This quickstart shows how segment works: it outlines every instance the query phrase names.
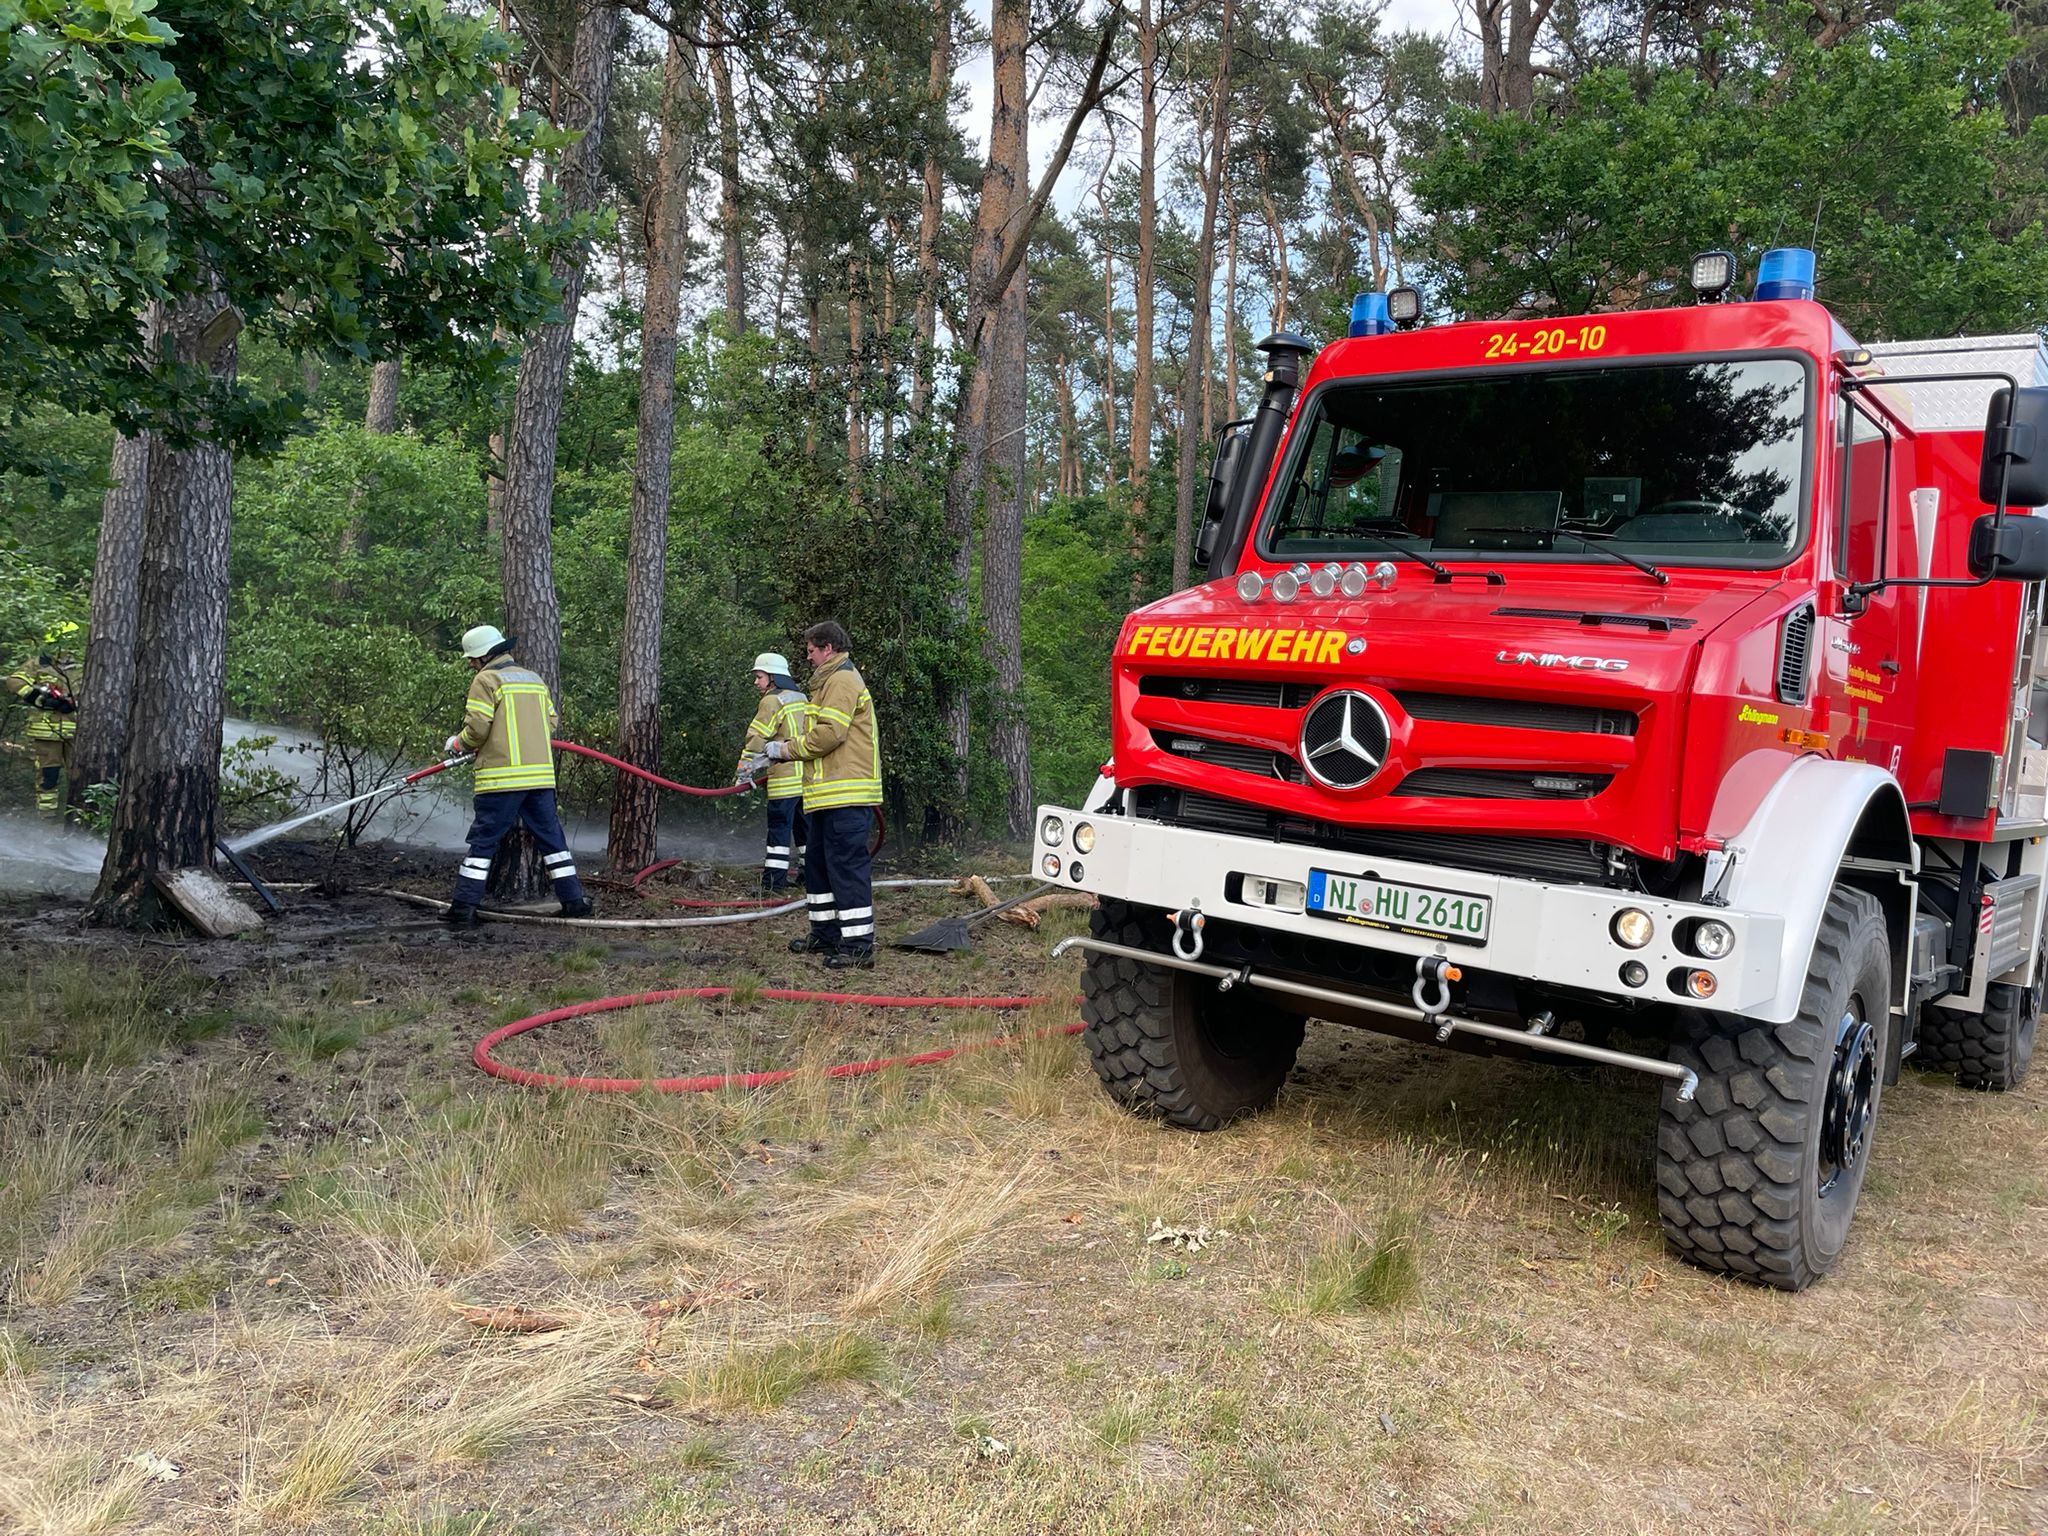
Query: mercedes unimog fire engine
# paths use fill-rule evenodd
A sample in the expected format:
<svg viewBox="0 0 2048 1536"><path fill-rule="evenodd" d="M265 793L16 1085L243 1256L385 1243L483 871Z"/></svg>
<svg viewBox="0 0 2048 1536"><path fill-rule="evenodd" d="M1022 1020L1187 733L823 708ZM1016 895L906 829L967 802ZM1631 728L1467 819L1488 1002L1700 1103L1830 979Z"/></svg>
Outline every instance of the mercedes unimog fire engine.
<svg viewBox="0 0 2048 1536"><path fill-rule="evenodd" d="M2048 639L2041 626L2048 501L2048 360L2035 336L1861 347L1814 297L1811 252L1768 253L1752 301L1732 301L1734 258L1714 252L1693 264L1693 305L1585 317L1426 325L1414 289L1360 296L1349 337L1322 348L1276 335L1258 413L1220 438L1200 547L1211 579L1129 615L1113 653L1114 755L1084 806L1041 806L1032 861L1046 877L1099 897L1085 950L1084 1011L1092 1063L1116 1100L1189 1129L1213 1129L1274 1099L1313 1016L1472 1051L1604 1063L1664 1078L1655 1163L1663 1229L1675 1250L1698 1265L1798 1291L1837 1263L1864 1178L1883 1092L1905 1059L1952 1068L1966 1088L2009 1089L2027 1072L2041 998L2044 866L2048 861Z"/></svg>

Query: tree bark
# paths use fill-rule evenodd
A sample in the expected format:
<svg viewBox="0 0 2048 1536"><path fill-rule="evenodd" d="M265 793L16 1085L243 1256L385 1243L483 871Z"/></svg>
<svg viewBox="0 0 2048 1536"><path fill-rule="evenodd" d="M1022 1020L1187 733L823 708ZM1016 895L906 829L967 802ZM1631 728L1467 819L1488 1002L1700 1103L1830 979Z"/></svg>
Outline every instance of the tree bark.
<svg viewBox="0 0 2048 1536"><path fill-rule="evenodd" d="M681 289L687 255L687 218L691 149L687 127L694 88L693 48L670 32L665 66L660 153L650 213L640 363L640 390L619 681L619 757L650 771L658 770L660 755L661 656L675 409L675 365ZM623 878L655 861L659 790L642 779L620 772L614 788L607 848L610 873Z"/></svg>
<svg viewBox="0 0 2048 1536"><path fill-rule="evenodd" d="M1114 158L1114 137L1112 128L1110 146L1095 187L1095 197L1103 231L1104 299L1102 386L1101 396L1104 419L1104 489L1106 494L1117 484L1117 418L1115 354L1115 274L1114 245L1111 238L1106 183Z"/></svg>
<svg viewBox="0 0 2048 1536"><path fill-rule="evenodd" d="M154 446L153 433L135 437L115 436L95 558L90 603L90 627L67 796L72 807L83 807L86 787L119 782L122 774L134 681L139 610L140 559L149 504L149 465ZM145 352L154 355L163 316L153 304L144 322Z"/></svg>
<svg viewBox="0 0 2048 1536"><path fill-rule="evenodd" d="M981 563L985 655L996 687L990 745L1007 778L1007 826L1011 837L1028 836L1034 811L1027 725L1022 700L1021 580L1026 449L1027 269L1020 264L1005 289L993 320L989 345L987 512ZM995 104L991 123L989 181L984 185L983 203L1000 202L1001 225L1010 226L1023 207L1029 176L1025 51L1030 25L1030 0L993 0L990 32Z"/></svg>
<svg viewBox="0 0 2048 1536"><path fill-rule="evenodd" d="M1226 251L1223 325L1224 331L1224 350L1222 383L1224 403L1223 419L1227 421L1237 419L1239 394L1237 340L1237 266L1239 223L1234 192L1226 176L1223 187L1226 219Z"/></svg>
<svg viewBox="0 0 2048 1536"><path fill-rule="evenodd" d="M1156 221L1157 102L1159 25L1154 19L1153 0L1141 0L1137 31L1139 67L1140 117L1136 263L1134 273L1134 352L1130 432L1131 492L1129 546L1132 562L1131 593L1134 603L1142 594L1149 519L1149 489L1155 404L1153 397L1154 300Z"/></svg>
<svg viewBox="0 0 2048 1536"><path fill-rule="evenodd" d="M223 445L205 440L175 451L158 439L152 442L147 472L148 502L140 554L132 700L128 723L128 746L105 860L92 909L96 921L133 925L157 921L161 905L150 883L152 875L212 863L218 803L228 600L228 555L232 513L232 458ZM181 364L208 369L223 381L234 378L239 319L211 280L167 311L160 344Z"/></svg>
<svg viewBox="0 0 2048 1536"><path fill-rule="evenodd" d="M366 430L376 434L389 434L396 431L399 388L401 376L401 359L396 356L373 364L365 422Z"/></svg>
<svg viewBox="0 0 2048 1536"><path fill-rule="evenodd" d="M501 571L507 626L517 641L519 659L560 696L560 610L552 576L551 511L563 393L573 347L574 328L588 251L580 247L556 256L552 270L562 292L560 317L541 326L529 340L520 363L511 432L508 440L500 524L502 536ZM562 210L571 215L595 209L600 191L600 149L610 90L613 47L620 14L610 3L598 3L584 13L577 28L570 70L564 128L581 136L561 151L555 172Z"/></svg>
<svg viewBox="0 0 2048 1536"><path fill-rule="evenodd" d="M1480 106L1488 116L1497 117L1512 113L1528 116L1533 107L1533 49L1552 8L1553 0L1464 0L1471 8L1480 39L1482 60Z"/></svg>
<svg viewBox="0 0 2048 1536"><path fill-rule="evenodd" d="M747 279L742 221L740 178L740 136L731 77L725 46L713 46L707 50L708 70L712 80L718 131L718 169L720 184L720 219L723 248L724 310L727 325L735 335L745 332L748 326L746 311ZM714 43L728 43L722 11L716 5L706 9Z"/></svg>
<svg viewBox="0 0 2048 1536"><path fill-rule="evenodd" d="M1171 586L1177 591L1187 586L1191 568L1193 506L1196 483L1196 425L1208 412L1212 300L1214 279L1216 218L1221 185L1227 169L1226 113L1235 17L1235 0L1224 0L1219 36L1219 55L1213 82L1207 146L1200 169L1204 198L1203 219L1198 243L1187 362L1184 370L1177 442L1175 528Z"/></svg>
<svg viewBox="0 0 2048 1536"><path fill-rule="evenodd" d="M847 409L846 447L847 457L847 488L850 504L860 506L868 433L868 420L866 411L864 276L860 261L850 258L847 267L846 317L848 330Z"/></svg>
<svg viewBox="0 0 2048 1536"><path fill-rule="evenodd" d="M940 155L951 77L951 29L954 0L935 0L931 65L928 89L932 119L927 126L929 137L924 168L917 261L918 292L914 322L915 356L910 417L921 424L926 418L934 389L936 324L938 293L938 244L943 212L943 167Z"/></svg>

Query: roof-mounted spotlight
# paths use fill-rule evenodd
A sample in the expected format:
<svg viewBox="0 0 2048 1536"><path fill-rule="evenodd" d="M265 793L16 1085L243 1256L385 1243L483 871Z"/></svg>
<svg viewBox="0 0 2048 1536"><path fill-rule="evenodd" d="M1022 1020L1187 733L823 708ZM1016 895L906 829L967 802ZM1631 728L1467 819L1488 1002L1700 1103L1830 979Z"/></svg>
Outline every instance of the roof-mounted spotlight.
<svg viewBox="0 0 2048 1536"><path fill-rule="evenodd" d="M1404 329L1414 326L1420 322L1423 310L1421 293L1417 288L1403 285L1388 290L1386 297L1389 318L1396 327Z"/></svg>
<svg viewBox="0 0 2048 1536"><path fill-rule="evenodd" d="M1704 303L1718 302L1735 283L1735 259L1732 253L1724 250L1714 250L1695 255L1690 266L1689 281L1698 301Z"/></svg>

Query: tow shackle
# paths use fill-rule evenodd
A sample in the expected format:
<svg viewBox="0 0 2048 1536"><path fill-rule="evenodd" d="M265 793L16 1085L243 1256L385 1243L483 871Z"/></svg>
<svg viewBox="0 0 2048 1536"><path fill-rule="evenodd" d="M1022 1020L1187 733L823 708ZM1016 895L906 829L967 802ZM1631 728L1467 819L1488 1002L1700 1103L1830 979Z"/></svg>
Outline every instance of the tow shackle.
<svg viewBox="0 0 2048 1536"><path fill-rule="evenodd" d="M1188 907L1169 914L1174 926L1172 941L1173 952L1182 959L1191 961L1200 959L1204 949L1203 931L1207 920L1196 901Z"/></svg>
<svg viewBox="0 0 2048 1536"><path fill-rule="evenodd" d="M1416 978L1411 991L1411 1000L1418 1010L1432 1019L1441 1017L1448 1013L1451 1003L1449 984L1462 979L1462 971L1445 956L1419 956L1416 963Z"/></svg>

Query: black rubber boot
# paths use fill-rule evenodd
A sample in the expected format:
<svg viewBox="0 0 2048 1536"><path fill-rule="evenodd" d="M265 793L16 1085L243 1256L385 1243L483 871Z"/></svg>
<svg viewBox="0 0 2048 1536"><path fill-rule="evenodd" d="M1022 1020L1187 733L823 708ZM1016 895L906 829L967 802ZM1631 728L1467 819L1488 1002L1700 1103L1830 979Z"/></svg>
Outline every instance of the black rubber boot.
<svg viewBox="0 0 2048 1536"><path fill-rule="evenodd" d="M788 952L799 955L817 953L833 953L837 947L834 941L812 935L801 939L788 941Z"/></svg>
<svg viewBox="0 0 2048 1536"><path fill-rule="evenodd" d="M872 945L837 947L824 961L826 968L836 970L857 968L872 969L875 963L875 951Z"/></svg>
<svg viewBox="0 0 2048 1536"><path fill-rule="evenodd" d="M474 904L464 903L452 903L444 916L444 921L449 927L462 930L473 929L478 925L478 909Z"/></svg>
<svg viewBox="0 0 2048 1536"><path fill-rule="evenodd" d="M580 897L572 901L566 901L561 904L560 915L566 918L588 918L595 915L595 908L589 899Z"/></svg>

